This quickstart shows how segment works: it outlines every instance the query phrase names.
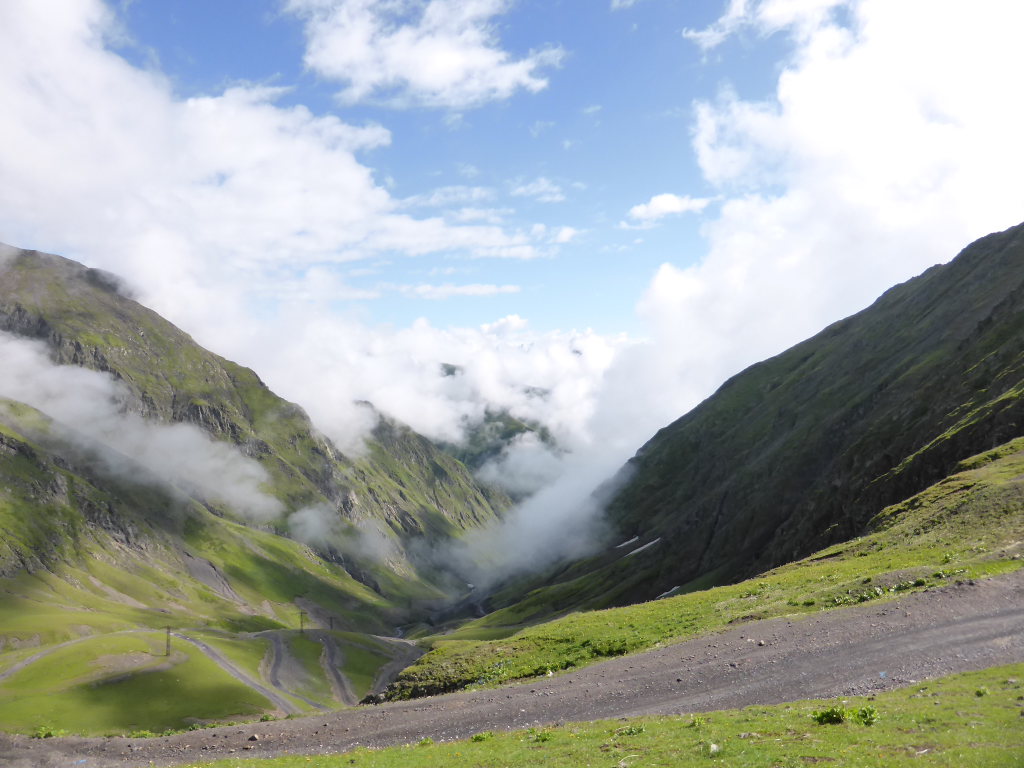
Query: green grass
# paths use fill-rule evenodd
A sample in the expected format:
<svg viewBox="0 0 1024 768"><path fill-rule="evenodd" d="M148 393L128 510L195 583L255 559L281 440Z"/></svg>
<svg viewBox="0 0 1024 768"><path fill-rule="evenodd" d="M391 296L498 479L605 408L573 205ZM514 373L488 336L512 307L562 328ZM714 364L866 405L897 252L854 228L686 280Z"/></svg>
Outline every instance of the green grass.
<svg viewBox="0 0 1024 768"><path fill-rule="evenodd" d="M189 631L182 633L186 636L193 637L207 644L219 652L233 664L257 681L263 681L260 669L269 648L269 641L263 638L246 636L238 637L221 632L205 631Z"/></svg>
<svg viewBox="0 0 1024 768"><path fill-rule="evenodd" d="M321 662L324 649L322 644L303 634L295 633L288 636L286 641L289 651L298 661L305 673L300 686L296 692L312 700L326 704L334 704L333 692L330 685L325 676Z"/></svg>
<svg viewBox="0 0 1024 768"><path fill-rule="evenodd" d="M164 634L156 632L140 632L89 638L57 650L11 676L0 685L0 720L9 731L30 733L42 725L52 725L68 732L94 735L142 730L161 731L170 728L183 728L196 721L250 718L273 707L269 701L228 675L193 647L177 641L170 657L165 656Z"/></svg>
<svg viewBox="0 0 1024 768"><path fill-rule="evenodd" d="M1024 438L1011 444L965 463L965 470L880 513L873 522L874 532L737 584L691 592L679 596L626 607L575 614L514 632L517 620L536 611L528 598L519 606L495 612L447 636L431 638L433 650L403 672L389 690L391 698L402 698L507 682L571 668L718 630L736 622L786 615L797 615L872 600L888 600L910 591L941 585L952 579L985 577L1024 566L1019 554L1024 536ZM480 641L472 638L492 630L511 634L505 638Z"/></svg>
<svg viewBox="0 0 1024 768"><path fill-rule="evenodd" d="M509 768L608 766L727 766L731 768L794 768L816 763L848 767L944 766L950 768L1015 768L1024 763L1024 729L1021 725L1024 702L1024 663L944 678L869 697L807 701L691 715L606 721L494 734L486 732L465 741L438 744L426 739L419 745L373 750L361 748L336 756L300 756L255 760L228 760L197 764L194 768L432 768L474 768L497 766ZM814 714L833 709L846 713L839 724L819 724ZM862 717L858 713L876 711L876 717Z"/></svg>
<svg viewBox="0 0 1024 768"><path fill-rule="evenodd" d="M342 672L348 680L356 697L360 699L368 694L380 669L391 660L391 656L382 651L373 650L364 642L341 642L340 646L343 659Z"/></svg>

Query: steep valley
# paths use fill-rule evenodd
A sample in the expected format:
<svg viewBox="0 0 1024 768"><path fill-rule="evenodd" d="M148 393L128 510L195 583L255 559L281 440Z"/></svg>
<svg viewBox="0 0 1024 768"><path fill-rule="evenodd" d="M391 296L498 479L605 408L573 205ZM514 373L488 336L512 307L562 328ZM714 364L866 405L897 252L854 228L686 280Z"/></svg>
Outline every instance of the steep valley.
<svg viewBox="0 0 1024 768"><path fill-rule="evenodd" d="M1024 237L1023 225L979 240L950 262L892 289L866 310L733 377L705 402L653 436L616 478L604 515L614 536L600 552L507 580L488 594L465 600L468 587L436 552L501 518L513 501L481 482L452 453L479 464L524 430L549 440L542 426L490 411L466 446L438 446L381 413L361 455L347 456L300 409L271 392L253 372L203 349L178 329L127 296L116 278L56 256L23 250L0 266L0 343L8 369L0 410L0 723L7 732L99 735L152 733L315 713L351 705L368 695L399 700L561 675L634 654L802 621L843 628L845 619L915 600L938 607L982 583L1019 585L1024 525ZM377 717L360 710L329 722L369 722ZM936 671L975 668L947 664L942 646ZM833 688L806 689L792 695L832 695ZM1014 644L1000 663L1021 660ZM533 722L513 715L501 728ZM609 708L608 716L647 710Z"/></svg>

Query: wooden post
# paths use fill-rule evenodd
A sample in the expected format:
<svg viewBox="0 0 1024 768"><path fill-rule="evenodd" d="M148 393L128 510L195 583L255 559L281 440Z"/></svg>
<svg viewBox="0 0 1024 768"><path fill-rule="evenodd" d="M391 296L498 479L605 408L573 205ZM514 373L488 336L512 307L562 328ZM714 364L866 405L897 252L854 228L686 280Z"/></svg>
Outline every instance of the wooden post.
<svg viewBox="0 0 1024 768"><path fill-rule="evenodd" d="M333 616L329 616L329 628L332 632L333 630L334 618Z"/></svg>
<svg viewBox="0 0 1024 768"><path fill-rule="evenodd" d="M170 626L166 626L166 646L165 655L169 657L171 650L171 639L170 641L171 636L170 632L171 630Z"/></svg>
<svg viewBox="0 0 1024 768"><path fill-rule="evenodd" d="M300 633L304 633L304 623L305 611L300 609L299 615L300 621Z"/></svg>

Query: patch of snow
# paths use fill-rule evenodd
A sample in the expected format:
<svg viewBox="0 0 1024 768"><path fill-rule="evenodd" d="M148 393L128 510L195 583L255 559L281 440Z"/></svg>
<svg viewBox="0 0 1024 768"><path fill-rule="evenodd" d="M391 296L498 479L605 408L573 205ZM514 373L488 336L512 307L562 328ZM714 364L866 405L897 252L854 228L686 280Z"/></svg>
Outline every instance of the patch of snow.
<svg viewBox="0 0 1024 768"><path fill-rule="evenodd" d="M621 548L629 545L639 540L639 536L634 536L634 537L616 546L615 548Z"/></svg>
<svg viewBox="0 0 1024 768"><path fill-rule="evenodd" d="M624 555L624 558L632 556L637 554L653 546L661 541L661 537L660 537Z"/></svg>

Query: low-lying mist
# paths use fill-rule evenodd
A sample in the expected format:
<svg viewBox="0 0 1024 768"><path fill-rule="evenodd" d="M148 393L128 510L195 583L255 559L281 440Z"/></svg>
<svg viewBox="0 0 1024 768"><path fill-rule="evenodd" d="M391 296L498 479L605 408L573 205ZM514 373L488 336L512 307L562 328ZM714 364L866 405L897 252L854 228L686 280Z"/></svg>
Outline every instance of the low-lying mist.
<svg viewBox="0 0 1024 768"><path fill-rule="evenodd" d="M284 512L281 503L260 488L269 479L263 467L230 445L214 440L199 428L189 424L156 424L126 410L131 398L125 387L107 374L73 366L54 365L44 344L0 332L0 397L28 404L53 420L52 431L58 437L90 452L109 473L130 480L138 480L140 467L170 491L226 505L239 515L256 523L270 522Z"/></svg>

